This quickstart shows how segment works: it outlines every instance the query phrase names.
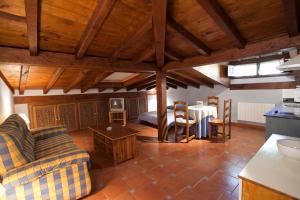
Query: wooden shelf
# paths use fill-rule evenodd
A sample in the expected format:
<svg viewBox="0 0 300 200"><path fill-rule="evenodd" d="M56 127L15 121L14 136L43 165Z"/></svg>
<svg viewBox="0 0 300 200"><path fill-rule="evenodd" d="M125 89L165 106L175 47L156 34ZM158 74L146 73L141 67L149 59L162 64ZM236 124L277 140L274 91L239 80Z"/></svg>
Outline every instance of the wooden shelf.
<svg viewBox="0 0 300 200"><path fill-rule="evenodd" d="M109 123L113 123L113 121L123 121L123 126L126 126L127 122L126 116L127 114L125 110L121 111L110 111L109 114ZM122 114L122 118L114 118L114 114Z"/></svg>

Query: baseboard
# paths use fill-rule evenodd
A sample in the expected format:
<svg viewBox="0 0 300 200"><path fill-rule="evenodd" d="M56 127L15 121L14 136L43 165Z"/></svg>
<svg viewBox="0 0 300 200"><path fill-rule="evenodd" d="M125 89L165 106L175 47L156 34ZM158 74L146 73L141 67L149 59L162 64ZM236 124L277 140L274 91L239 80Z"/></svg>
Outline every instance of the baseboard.
<svg viewBox="0 0 300 200"><path fill-rule="evenodd" d="M252 124L246 123L236 122L232 122L232 125L237 127L250 128L262 130L265 130L265 126L263 125Z"/></svg>

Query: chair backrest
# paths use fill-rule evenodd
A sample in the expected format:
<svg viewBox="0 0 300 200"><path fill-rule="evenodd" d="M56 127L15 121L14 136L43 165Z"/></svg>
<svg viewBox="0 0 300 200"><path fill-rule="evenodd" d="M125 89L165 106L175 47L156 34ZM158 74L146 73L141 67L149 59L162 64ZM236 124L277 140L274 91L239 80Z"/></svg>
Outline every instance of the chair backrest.
<svg viewBox="0 0 300 200"><path fill-rule="evenodd" d="M214 106L217 108L217 112L218 114L219 104L219 97L215 96L209 96L208 99L208 105L210 106Z"/></svg>
<svg viewBox="0 0 300 200"><path fill-rule="evenodd" d="M187 121L185 122L188 122L189 116L188 110L188 106L186 102L184 101L174 101L174 119L176 124L177 120L175 119L183 119Z"/></svg>
<svg viewBox="0 0 300 200"><path fill-rule="evenodd" d="M232 100L230 99L226 100L224 102L223 119L223 124L224 134L225 132L225 126L226 124L229 125L229 132L231 132L231 114Z"/></svg>

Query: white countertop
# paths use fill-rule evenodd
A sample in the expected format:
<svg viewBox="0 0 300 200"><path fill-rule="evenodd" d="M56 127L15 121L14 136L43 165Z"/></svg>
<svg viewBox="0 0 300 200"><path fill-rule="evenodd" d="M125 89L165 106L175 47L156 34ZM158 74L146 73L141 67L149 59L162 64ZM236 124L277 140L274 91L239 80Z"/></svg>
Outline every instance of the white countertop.
<svg viewBox="0 0 300 200"><path fill-rule="evenodd" d="M249 180L262 185L269 188L280 192L295 198L300 199L300 161L293 160L285 157L279 153L276 143L278 139L291 139L300 140L300 138L285 136L281 135L273 134L249 162L241 172L240 172L239 176L240 178Z"/></svg>

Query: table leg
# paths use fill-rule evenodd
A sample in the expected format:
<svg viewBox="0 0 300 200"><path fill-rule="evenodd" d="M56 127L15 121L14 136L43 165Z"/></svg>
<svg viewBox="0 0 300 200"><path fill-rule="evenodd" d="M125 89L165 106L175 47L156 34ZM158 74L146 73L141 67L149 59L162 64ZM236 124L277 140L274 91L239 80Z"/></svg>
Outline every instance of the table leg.
<svg viewBox="0 0 300 200"><path fill-rule="evenodd" d="M123 112L123 126L126 126L126 122L127 124L126 119L126 112L127 111Z"/></svg>
<svg viewBox="0 0 300 200"><path fill-rule="evenodd" d="M113 113L109 112L109 123L112 123L112 114Z"/></svg>

